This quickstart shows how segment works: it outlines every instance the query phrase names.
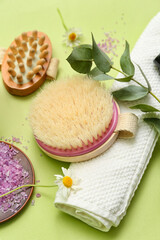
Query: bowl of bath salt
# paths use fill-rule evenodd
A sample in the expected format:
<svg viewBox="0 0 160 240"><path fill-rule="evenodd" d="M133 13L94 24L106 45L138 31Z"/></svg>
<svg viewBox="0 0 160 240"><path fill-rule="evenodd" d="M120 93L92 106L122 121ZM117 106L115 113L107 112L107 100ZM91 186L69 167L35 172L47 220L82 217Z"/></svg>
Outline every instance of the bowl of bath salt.
<svg viewBox="0 0 160 240"><path fill-rule="evenodd" d="M2 195L20 186L28 184L34 184L35 180L34 171L33 167L29 159L20 149L9 143L4 142L0 140L0 195ZM22 188L16 191L5 196L0 198L0 223L10 219L22 210L29 200L31 196L33 191L33 187L28 187L30 188Z"/></svg>

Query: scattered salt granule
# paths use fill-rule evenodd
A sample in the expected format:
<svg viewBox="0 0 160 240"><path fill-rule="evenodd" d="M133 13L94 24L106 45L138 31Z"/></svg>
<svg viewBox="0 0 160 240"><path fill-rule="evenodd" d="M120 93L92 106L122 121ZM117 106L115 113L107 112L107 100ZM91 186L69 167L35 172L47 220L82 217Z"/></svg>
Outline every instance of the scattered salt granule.
<svg viewBox="0 0 160 240"><path fill-rule="evenodd" d="M102 41L98 43L98 47L103 51L108 54L111 54L112 56L116 56L117 58L118 54L116 52L117 48L117 44L118 45L120 41L111 35L114 33L110 32L105 32L104 35L105 35L104 39L100 40Z"/></svg>
<svg viewBox="0 0 160 240"><path fill-rule="evenodd" d="M37 198L40 198L41 196L40 192L39 194L38 192L36 195Z"/></svg>
<svg viewBox="0 0 160 240"><path fill-rule="evenodd" d="M35 205L35 201L34 198L31 202L31 206L34 206Z"/></svg>
<svg viewBox="0 0 160 240"><path fill-rule="evenodd" d="M20 160L15 159L19 151L14 148L14 147L3 142L1 142L0 145L0 195L1 195L18 187L19 186L24 185L29 183L29 174L23 167L20 163ZM21 202L25 200L27 198L26 189L24 188L16 191L6 196L0 198L0 211L4 212L4 213L8 211L14 212L14 213L18 211L19 207L21 206Z"/></svg>
<svg viewBox="0 0 160 240"><path fill-rule="evenodd" d="M12 141L18 143L22 144L22 141L21 143L20 138L15 138L17 137L12 136ZM6 139L6 141L7 141L7 140Z"/></svg>
<svg viewBox="0 0 160 240"><path fill-rule="evenodd" d="M23 146L24 149L27 150L28 150L28 147L27 146Z"/></svg>

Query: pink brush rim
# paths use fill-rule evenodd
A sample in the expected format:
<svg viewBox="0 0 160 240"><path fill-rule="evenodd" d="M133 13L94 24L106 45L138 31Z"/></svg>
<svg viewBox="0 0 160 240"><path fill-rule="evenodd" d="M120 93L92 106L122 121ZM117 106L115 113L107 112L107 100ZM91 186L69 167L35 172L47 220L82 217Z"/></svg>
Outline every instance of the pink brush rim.
<svg viewBox="0 0 160 240"><path fill-rule="evenodd" d="M117 125L118 121L118 110L117 106L115 102L113 102L113 114L112 119L109 125L109 126L103 134L102 136L98 136L98 137L97 141L94 137L92 144L89 140L88 143L88 145L83 144L83 147L79 147L70 149L66 149L66 150L55 148L51 146L47 145L41 141L39 139L35 138L39 146L47 152L53 155L55 155L65 157L72 157L82 155L92 151L104 144L111 136L113 133Z"/></svg>

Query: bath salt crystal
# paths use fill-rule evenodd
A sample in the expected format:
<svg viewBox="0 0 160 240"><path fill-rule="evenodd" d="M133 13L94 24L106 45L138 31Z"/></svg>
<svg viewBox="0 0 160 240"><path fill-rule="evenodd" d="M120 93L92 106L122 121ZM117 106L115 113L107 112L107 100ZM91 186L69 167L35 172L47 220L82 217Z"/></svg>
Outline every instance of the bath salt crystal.
<svg viewBox="0 0 160 240"><path fill-rule="evenodd" d="M113 37L111 32L105 32L104 35L104 39L100 40L102 41L98 43L98 47L104 52L107 54L111 54L111 55L116 57L119 55L116 53L117 49L117 45L118 45L120 41L117 38Z"/></svg>
<svg viewBox="0 0 160 240"><path fill-rule="evenodd" d="M34 206L35 205L35 201L34 198L31 202L31 206Z"/></svg>
<svg viewBox="0 0 160 240"><path fill-rule="evenodd" d="M1 195L18 187L29 183L29 174L23 167L20 163L20 159L18 160L16 159L16 155L17 155L19 151L17 150L12 146L3 142L0 142L0 195ZM23 200L24 202L27 197L26 189L24 188L16 191L6 196L0 198L0 211L5 212L9 211L16 213L18 210L21 205L21 203Z"/></svg>
<svg viewBox="0 0 160 240"><path fill-rule="evenodd" d="M12 136L12 141L18 143L22 144L20 140L20 138L15 138L17 137Z"/></svg>
<svg viewBox="0 0 160 240"><path fill-rule="evenodd" d="M39 194L38 192L36 195L37 198L40 198L41 196L40 192Z"/></svg>

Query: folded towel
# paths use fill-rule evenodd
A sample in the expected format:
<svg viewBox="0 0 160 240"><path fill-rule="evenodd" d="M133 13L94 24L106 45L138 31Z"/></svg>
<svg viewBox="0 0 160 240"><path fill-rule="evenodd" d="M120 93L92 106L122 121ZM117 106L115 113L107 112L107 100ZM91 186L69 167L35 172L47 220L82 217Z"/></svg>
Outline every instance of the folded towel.
<svg viewBox="0 0 160 240"><path fill-rule="evenodd" d="M114 143L112 147L103 154L95 158L85 162L71 164L70 167L74 175L81 179L80 186L81 189L75 193L71 192L70 196L65 200L62 196L60 190L56 193L55 206L61 210L69 214L102 231L108 231L113 226L117 226L126 213L126 211L142 177L154 149L158 136L157 132L143 121L143 115L136 109L134 113L139 116L139 125L137 134L135 138L129 140L119 139ZM159 89L160 83L160 76L152 60L160 53L160 13L153 18L137 42L131 56L133 61L139 64L142 68L150 82L154 93L160 98L160 93ZM155 105L154 106L159 108L159 105L153 97L148 96L144 99L131 104L127 103L120 103L121 112L129 112L129 106L143 102L143 103ZM145 84L144 80L138 69L136 69L135 78ZM116 89L131 83L116 83Z"/></svg>

